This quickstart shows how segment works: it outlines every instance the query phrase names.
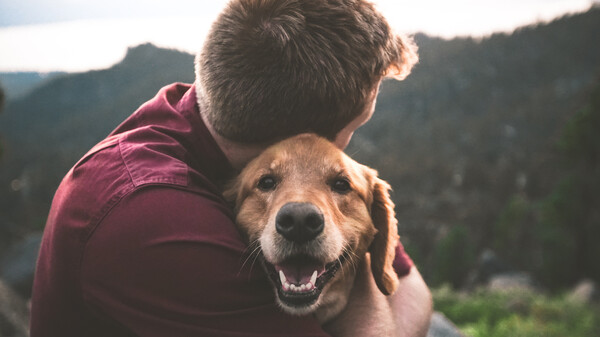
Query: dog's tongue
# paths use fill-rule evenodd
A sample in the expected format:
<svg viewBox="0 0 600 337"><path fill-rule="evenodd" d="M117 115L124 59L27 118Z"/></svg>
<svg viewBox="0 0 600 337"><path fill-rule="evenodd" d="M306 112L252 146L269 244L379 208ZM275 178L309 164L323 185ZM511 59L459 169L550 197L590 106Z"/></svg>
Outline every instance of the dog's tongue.
<svg viewBox="0 0 600 337"><path fill-rule="evenodd" d="M305 284L309 283L314 277L315 271L317 277L324 273L325 269L323 264L315 261L305 260L297 260L295 261L287 261L279 265L275 265L275 269L279 272L283 272L287 280L290 284L297 284L295 285ZM314 285L314 279L312 281L313 285Z"/></svg>

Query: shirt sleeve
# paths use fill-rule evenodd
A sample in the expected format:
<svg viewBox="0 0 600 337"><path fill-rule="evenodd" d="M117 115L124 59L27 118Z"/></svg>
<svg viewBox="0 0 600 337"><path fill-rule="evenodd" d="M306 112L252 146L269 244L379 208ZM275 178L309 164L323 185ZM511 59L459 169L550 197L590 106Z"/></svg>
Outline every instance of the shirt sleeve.
<svg viewBox="0 0 600 337"><path fill-rule="evenodd" d="M327 336L313 317L294 317L284 313L275 304L273 290L254 255L250 254L223 205L199 194L167 187L146 187L127 196L105 217L88 240L81 267L81 287L84 300L90 310L113 320L119 325L142 337L175 336L224 336L228 337L251 336Z"/></svg>
<svg viewBox="0 0 600 337"><path fill-rule="evenodd" d="M403 246L400 240L396 248L396 252L394 261L393 266L398 276L401 277L408 275L410 271L414 264L412 260L405 251Z"/></svg>

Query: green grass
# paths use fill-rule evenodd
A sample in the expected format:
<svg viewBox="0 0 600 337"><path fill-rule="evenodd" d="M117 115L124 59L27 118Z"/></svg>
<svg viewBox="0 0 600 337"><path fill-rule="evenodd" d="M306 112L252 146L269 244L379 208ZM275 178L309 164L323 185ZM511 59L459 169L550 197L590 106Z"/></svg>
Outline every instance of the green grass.
<svg viewBox="0 0 600 337"><path fill-rule="evenodd" d="M587 337L600 336L600 308L596 305L588 305L571 301L562 296L548 296L524 290L517 290L509 292L493 292L485 290L478 290L469 294L454 292L448 286L433 290L435 309L445 314L449 319L455 323L466 336L479 337Z"/></svg>

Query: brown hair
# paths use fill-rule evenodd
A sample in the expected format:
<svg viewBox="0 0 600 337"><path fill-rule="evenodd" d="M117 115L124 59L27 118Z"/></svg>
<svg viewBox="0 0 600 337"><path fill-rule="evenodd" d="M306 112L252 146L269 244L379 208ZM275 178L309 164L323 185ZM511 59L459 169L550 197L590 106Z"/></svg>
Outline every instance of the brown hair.
<svg viewBox="0 0 600 337"><path fill-rule="evenodd" d="M270 142L304 132L312 132L331 139L352 120L362 113L371 99L370 94L383 76L392 76L399 79L406 77L417 60L416 49L412 41L393 33L384 17L369 2L360 0L232 0L214 23L203 47L196 60L196 84L204 115L219 134L233 141L248 142Z"/></svg>

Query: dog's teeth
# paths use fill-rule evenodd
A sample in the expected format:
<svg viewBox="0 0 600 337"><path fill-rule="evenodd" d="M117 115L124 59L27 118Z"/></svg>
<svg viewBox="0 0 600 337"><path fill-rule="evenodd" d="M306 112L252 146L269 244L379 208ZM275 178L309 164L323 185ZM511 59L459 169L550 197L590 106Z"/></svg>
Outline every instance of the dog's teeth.
<svg viewBox="0 0 600 337"><path fill-rule="evenodd" d="M316 282L318 273L317 270L315 270L312 275L310 281L310 283L314 286L316 286Z"/></svg>
<svg viewBox="0 0 600 337"><path fill-rule="evenodd" d="M298 284L290 283L282 270L280 270L279 273L282 289L285 291L289 291L298 293L299 292L307 292L313 290L316 286L316 282L318 271L315 270L312 275L310 280L305 284Z"/></svg>
<svg viewBox="0 0 600 337"><path fill-rule="evenodd" d="M282 270L279 271L279 275L281 282L281 284L284 285L287 281L286 277Z"/></svg>

